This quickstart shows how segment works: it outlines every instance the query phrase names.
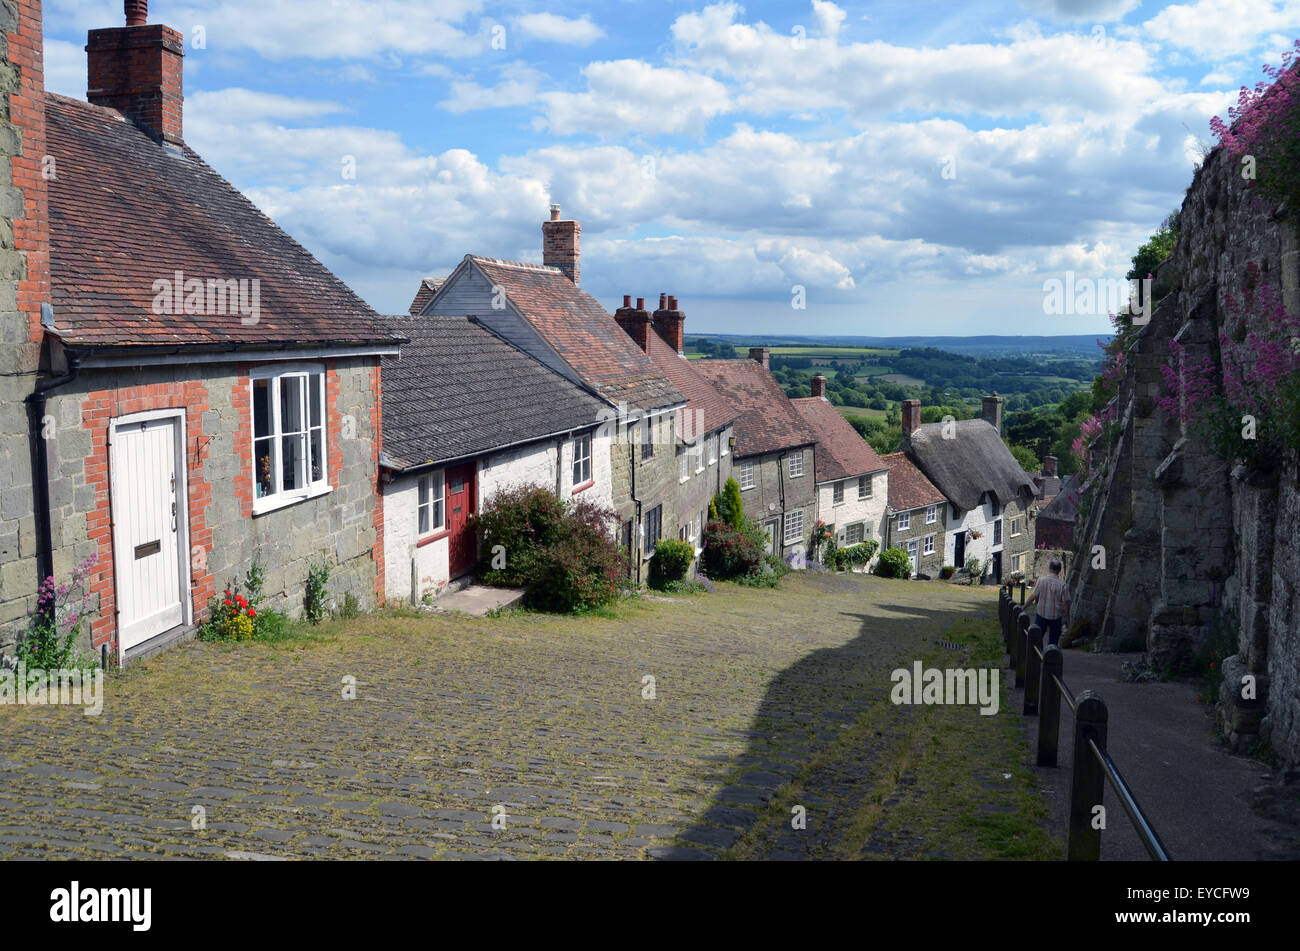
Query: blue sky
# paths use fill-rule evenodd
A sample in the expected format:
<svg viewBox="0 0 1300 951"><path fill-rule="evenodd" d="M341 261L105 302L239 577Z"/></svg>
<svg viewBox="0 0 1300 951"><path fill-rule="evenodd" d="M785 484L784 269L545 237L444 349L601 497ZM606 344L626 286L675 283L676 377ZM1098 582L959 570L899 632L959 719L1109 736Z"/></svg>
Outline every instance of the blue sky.
<svg viewBox="0 0 1300 951"><path fill-rule="evenodd" d="M381 312L405 312L421 276L446 274L466 252L540 261L540 225L552 200L582 223L582 285L611 309L624 292L653 299L665 291L679 297L689 333L940 334L1106 332L1105 315L1045 316L1044 281L1122 279L1133 250L1181 200L1215 116L1300 34L1300 0L905 0L724 3L705 0L607 0L603 3L470 0L152 0L149 18L185 33L185 132L188 143ZM85 98L85 30L124 22L118 0L46 0L46 86ZM791 306L801 287L806 308Z"/></svg>

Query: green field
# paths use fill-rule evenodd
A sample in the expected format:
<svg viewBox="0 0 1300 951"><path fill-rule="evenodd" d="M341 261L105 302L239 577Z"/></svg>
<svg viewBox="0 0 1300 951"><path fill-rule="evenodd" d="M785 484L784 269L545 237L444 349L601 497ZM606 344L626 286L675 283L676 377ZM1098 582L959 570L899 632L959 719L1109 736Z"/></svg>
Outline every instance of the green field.
<svg viewBox="0 0 1300 951"><path fill-rule="evenodd" d="M894 383L905 386L925 386L925 381L908 375L896 373L887 373L879 376L882 381Z"/></svg>
<svg viewBox="0 0 1300 951"><path fill-rule="evenodd" d="M887 349L860 347L788 346L771 348L771 354L783 356L813 357L829 359L843 359L847 360L878 357L897 356L899 351L895 349Z"/></svg>
<svg viewBox="0 0 1300 951"><path fill-rule="evenodd" d="M887 411L883 410L879 410L867 407L851 406L838 406L837 408L843 416L860 416L884 419L887 415Z"/></svg>

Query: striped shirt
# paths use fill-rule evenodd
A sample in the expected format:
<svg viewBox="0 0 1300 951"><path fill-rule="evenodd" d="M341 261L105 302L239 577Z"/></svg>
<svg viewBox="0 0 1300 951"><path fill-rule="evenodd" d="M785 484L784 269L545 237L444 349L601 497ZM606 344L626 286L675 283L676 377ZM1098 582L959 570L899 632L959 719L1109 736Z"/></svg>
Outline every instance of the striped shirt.
<svg viewBox="0 0 1300 951"><path fill-rule="evenodd" d="M1035 585L1034 594L1037 599L1037 614L1046 619L1054 620L1062 617L1065 609L1069 602L1068 588L1064 581L1054 575L1047 575L1040 578Z"/></svg>

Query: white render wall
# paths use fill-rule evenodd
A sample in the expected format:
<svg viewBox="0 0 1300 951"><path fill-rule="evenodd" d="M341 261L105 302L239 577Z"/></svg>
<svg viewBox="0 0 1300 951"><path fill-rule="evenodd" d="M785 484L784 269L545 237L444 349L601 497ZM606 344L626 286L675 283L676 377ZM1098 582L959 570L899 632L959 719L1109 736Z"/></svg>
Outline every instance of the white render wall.
<svg viewBox="0 0 1300 951"><path fill-rule="evenodd" d="M960 570L966 566L954 564L956 537L956 533L972 530L978 531L982 536L978 539L967 538L965 558L978 557L987 568L993 552L1002 550L1005 538L994 547L993 540L993 525L1002 515L994 517L992 502L987 500L972 510L963 513L961 519L953 519L951 505L944 505L946 516L945 565L953 565ZM1009 571L1009 567L1004 565L1004 573ZM1004 521L1004 533L1007 526Z"/></svg>
<svg viewBox="0 0 1300 951"><path fill-rule="evenodd" d="M834 504L834 482L818 484L817 505L817 518L833 528L837 545L843 547L846 526L860 522L864 523L864 541L874 539L883 547L888 490L888 471L882 471L872 475L872 495L867 499L858 500L858 481L856 477L845 480L844 501L839 505Z"/></svg>
<svg viewBox="0 0 1300 951"><path fill-rule="evenodd" d="M417 569L417 601L431 590L436 598L449 582L449 541L445 538L417 547L418 477L405 477L384 486L384 503L386 542L386 593L389 598L411 599L413 558ZM497 492L513 486L542 485L554 491L556 486L557 441L551 440L506 450L478 460L476 512ZM580 494L582 499L589 499L612 508L612 477L610 459L610 437L592 434L592 448L594 485ZM570 438L560 448L560 499L573 499L572 465L574 446Z"/></svg>

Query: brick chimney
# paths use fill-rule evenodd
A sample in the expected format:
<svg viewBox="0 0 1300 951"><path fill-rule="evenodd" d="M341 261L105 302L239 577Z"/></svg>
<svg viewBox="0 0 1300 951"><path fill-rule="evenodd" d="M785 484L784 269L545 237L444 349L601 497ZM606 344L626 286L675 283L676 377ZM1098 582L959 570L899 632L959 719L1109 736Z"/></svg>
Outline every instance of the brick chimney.
<svg viewBox="0 0 1300 951"><path fill-rule="evenodd" d="M663 340L679 355L684 355L684 327L685 315L678 309L677 298L661 293L659 307L653 314L654 329Z"/></svg>
<svg viewBox="0 0 1300 951"><path fill-rule="evenodd" d="M901 416L902 436L907 437L921 425L921 402L917 399L907 399L901 403Z"/></svg>
<svg viewBox="0 0 1300 951"><path fill-rule="evenodd" d="M1002 431L1003 399L995 392L983 398L982 405L982 418L995 428L1000 435Z"/></svg>
<svg viewBox="0 0 1300 951"><path fill-rule="evenodd" d="M644 304L644 298L637 298L636 307L631 307L631 295L623 295L623 306L617 309L614 316L619 325L632 339L642 351L648 351L652 322L651 316L646 310Z"/></svg>
<svg viewBox="0 0 1300 951"><path fill-rule="evenodd" d="M43 317L50 302L50 230L48 214L48 177L45 173L46 135L42 5L39 0L17 0L4 54L4 78L7 90L0 114L0 164L5 184L0 190L0 232L11 229L12 241L0 239L0 271L4 278L3 289L11 302L0 304L0 330L6 343L0 350L0 404L17 419L22 398L31 392L19 383L22 374L34 375L38 368L41 345L44 336ZM3 599L6 605L18 604L6 595ZM19 476L14 485L24 485Z"/></svg>
<svg viewBox="0 0 1300 951"><path fill-rule="evenodd" d="M543 223L543 260L546 265L556 267L563 271L576 286L580 281L580 241L581 225L576 221L560 219L561 210L559 204L551 204L550 209L551 219Z"/></svg>
<svg viewBox="0 0 1300 951"><path fill-rule="evenodd" d="M766 369L770 369L770 349L766 347L749 347L749 358L761 364Z"/></svg>
<svg viewBox="0 0 1300 951"><path fill-rule="evenodd" d="M1044 457L1042 471L1043 476L1051 478L1058 476L1058 458L1053 455L1048 455Z"/></svg>
<svg viewBox="0 0 1300 951"><path fill-rule="evenodd" d="M827 378L819 374L812 377L811 381L812 393L813 397L826 400L826 390Z"/></svg>
<svg viewBox="0 0 1300 951"><path fill-rule="evenodd" d="M182 124L183 106L182 80L183 36L168 26L147 24L147 0L125 0L126 27L90 30L88 36L88 99L91 103L119 110L155 141L179 144L183 142Z"/></svg>

